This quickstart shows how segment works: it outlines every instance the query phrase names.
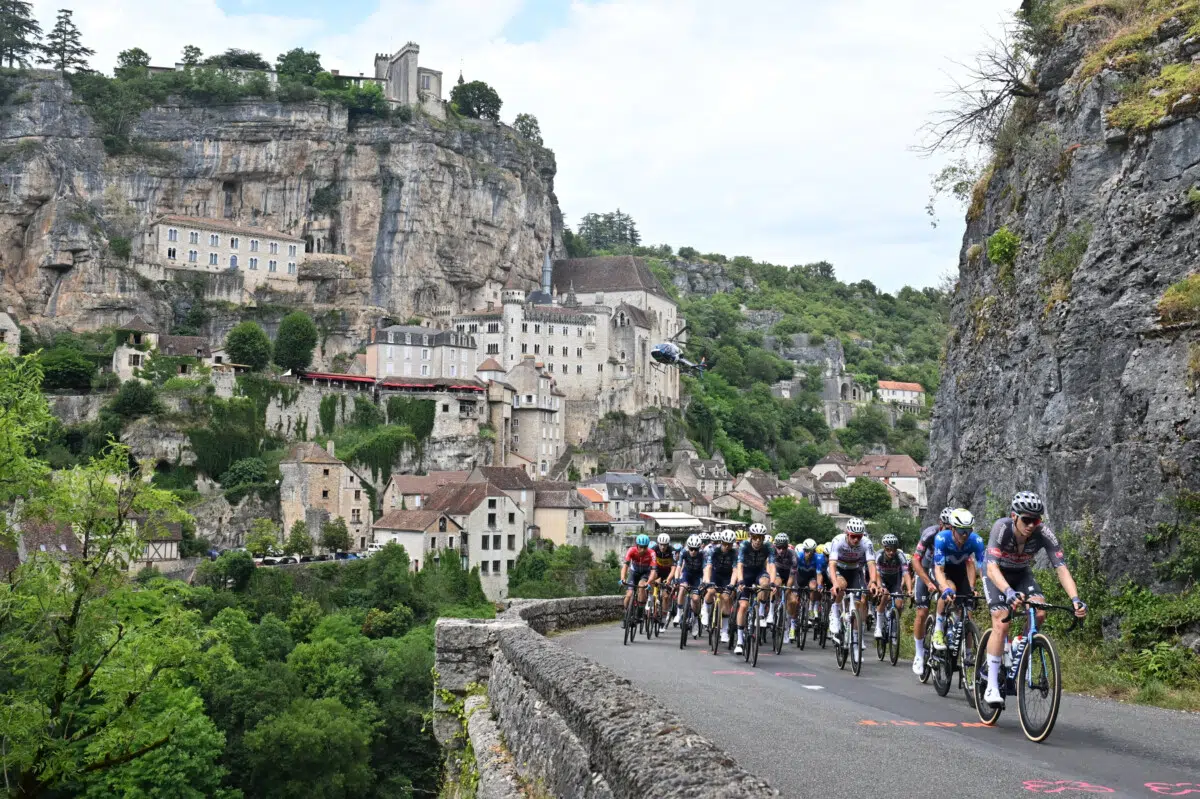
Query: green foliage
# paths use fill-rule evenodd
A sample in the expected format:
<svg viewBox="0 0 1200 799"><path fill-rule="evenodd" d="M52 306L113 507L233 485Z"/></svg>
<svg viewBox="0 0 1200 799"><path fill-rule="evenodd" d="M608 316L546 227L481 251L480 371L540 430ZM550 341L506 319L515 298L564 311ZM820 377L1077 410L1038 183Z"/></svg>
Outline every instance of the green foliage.
<svg viewBox="0 0 1200 799"><path fill-rule="evenodd" d="M1077 229L1069 233L1062 243L1049 249L1041 265L1041 276L1042 284L1048 291L1051 297L1064 300L1068 294L1075 271L1080 266L1088 248L1092 231L1091 223L1086 223Z"/></svg>
<svg viewBox="0 0 1200 799"><path fill-rule="evenodd" d="M344 518L338 517L323 524L321 531L321 546L325 549L332 552L345 552L351 548L351 538Z"/></svg>
<svg viewBox="0 0 1200 799"><path fill-rule="evenodd" d="M274 347L274 362L283 369L295 372L307 369L312 359L313 352L318 340L318 332L316 326L308 315L302 311L297 310L290 313L281 320Z"/></svg>
<svg viewBox="0 0 1200 799"><path fill-rule="evenodd" d="M269 70L272 66L258 53L244 50L237 48L230 48L224 53L208 57L201 62L202 65L221 69L238 70Z"/></svg>
<svg viewBox="0 0 1200 799"><path fill-rule="evenodd" d="M220 475L220 482L225 489L232 489L247 485L265 482L268 476L268 470L266 464L260 457L246 457L233 462L227 470Z"/></svg>
<svg viewBox="0 0 1200 799"><path fill-rule="evenodd" d="M531 541L519 554L509 577L509 596L525 598L557 598L586 595L599 595L619 593L618 583L620 575L619 566L608 560L597 565L589 547L557 546L548 541Z"/></svg>
<svg viewBox="0 0 1200 799"><path fill-rule="evenodd" d="M209 396L205 401L209 417L206 423L187 430L191 446L197 457L196 468L204 474L215 479L224 474L239 459L257 457L260 453L264 431L254 403L251 399L237 397L227 400Z"/></svg>
<svg viewBox="0 0 1200 799"><path fill-rule="evenodd" d="M890 495L887 489L881 482L867 478L859 478L852 483L836 491L839 501L841 512L866 519L872 519L883 515L892 509Z"/></svg>
<svg viewBox="0 0 1200 799"><path fill-rule="evenodd" d="M130 380L122 384L116 394L105 406L103 410L118 417L124 422L143 416L156 415L163 411L163 407L159 400L154 386L137 380Z"/></svg>
<svg viewBox="0 0 1200 799"><path fill-rule="evenodd" d="M9 69L29 66L29 56L40 51L39 41L42 32L40 25L33 14L32 4L26 0L8 0L0 6L0 29L3 33L0 37L0 63L6 64Z"/></svg>
<svg viewBox="0 0 1200 799"><path fill-rule="evenodd" d="M181 374L181 370L201 374L207 374L209 370L197 356L173 356L163 354L155 349L144 362L144 366L134 372L136 376L149 381L157 386L163 386L168 380Z"/></svg>
<svg viewBox="0 0 1200 799"><path fill-rule="evenodd" d="M68 71L86 71L88 67L87 58L96 52L82 45L81 34L72 20L73 12L69 9L59 9L54 27L46 36L41 48L43 55L38 62L50 65L61 73Z"/></svg>
<svg viewBox="0 0 1200 799"><path fill-rule="evenodd" d="M782 497L770 502L768 509L773 521L773 531L787 534L793 543L801 542L805 539L812 538L820 543L831 540L837 533L837 528L832 518L823 514L806 500L797 500L792 497Z"/></svg>
<svg viewBox="0 0 1200 799"><path fill-rule="evenodd" d="M1155 564L1158 575L1162 580L1179 581L1190 586L1200 579L1200 491L1182 489L1173 500L1176 517L1172 524L1159 524L1156 532L1147 537L1147 545L1165 555L1164 559Z"/></svg>
<svg viewBox="0 0 1200 799"><path fill-rule="evenodd" d="M313 554L313 541L306 524L300 519L293 523L284 547L285 553L303 556Z"/></svg>
<svg viewBox="0 0 1200 799"><path fill-rule="evenodd" d="M469 118L499 120L499 114L502 102L495 90L483 81L459 82L451 91L450 100L453 108L460 114Z"/></svg>
<svg viewBox="0 0 1200 799"><path fill-rule="evenodd" d="M61 346L41 353L39 358L44 376L43 388L47 390L63 390L86 391L90 388L93 375L96 371L96 364L76 348Z"/></svg>
<svg viewBox="0 0 1200 799"><path fill-rule="evenodd" d="M330 184L316 190L313 194L310 205L314 215L321 216L331 215L339 210L340 198L336 184Z"/></svg>
<svg viewBox="0 0 1200 799"><path fill-rule="evenodd" d="M336 427L337 413L339 401L344 401L344 397L330 394L322 397L318 409L319 419L322 431L326 435L332 435Z"/></svg>
<svg viewBox="0 0 1200 799"><path fill-rule="evenodd" d="M517 115L513 124L514 129L525 138L535 144L541 146L543 142L539 124L537 118L530 114L521 113Z"/></svg>
<svg viewBox="0 0 1200 799"><path fill-rule="evenodd" d="M273 521L264 518L254 519L246 538L246 549L256 557L262 557L270 554L277 549L280 542L280 536L278 527Z"/></svg>
<svg viewBox="0 0 1200 799"><path fill-rule="evenodd" d="M280 82L287 80L311 86L317 76L322 70L319 54L314 51L307 51L301 48L293 48L287 52L279 55L276 60L276 71Z"/></svg>
<svg viewBox="0 0 1200 799"><path fill-rule="evenodd" d="M992 234L987 241L987 252L989 260L997 266L1002 268L1007 267L1011 268L1014 264L1020 248L1020 238L1007 227L1003 226Z"/></svg>
<svg viewBox="0 0 1200 799"><path fill-rule="evenodd" d="M368 436L355 446L341 453L346 461L360 463L370 468L373 480L378 481L381 475L388 475L406 448L418 446L418 440L407 426L399 425L388 425L372 431Z"/></svg>
<svg viewBox="0 0 1200 799"><path fill-rule="evenodd" d="M266 368L271 361L272 349L271 343L266 333L257 322L246 320L237 325L226 335L225 346L227 358L232 363L246 365L254 371L260 371Z"/></svg>
<svg viewBox="0 0 1200 799"><path fill-rule="evenodd" d="M639 245L641 240L636 224L630 215L623 213L619 208L615 211L601 214L595 213L587 213L580 220L577 236L585 242L585 247L590 251L605 251L611 253L619 252Z"/></svg>
<svg viewBox="0 0 1200 799"><path fill-rule="evenodd" d="M109 252L120 261L127 262L131 256L131 242L127 237L117 236L110 236L108 242Z"/></svg>
<svg viewBox="0 0 1200 799"><path fill-rule="evenodd" d="M416 399L401 397L390 397L387 402L386 409L387 422L391 425L402 425L408 427L418 443L422 443L428 439L432 432L436 413L436 404L435 400Z"/></svg>
<svg viewBox="0 0 1200 799"><path fill-rule="evenodd" d="M1167 288L1158 304L1158 310L1162 324L1175 324L1194 321L1200 321L1200 272L1195 272Z"/></svg>
<svg viewBox="0 0 1200 799"><path fill-rule="evenodd" d="M900 510L888 510L874 517L870 525L870 534L877 548L881 546L882 536L892 533L898 537L902 549L911 554L918 543L921 528L919 520L906 511Z"/></svg>
<svg viewBox="0 0 1200 799"><path fill-rule="evenodd" d="M135 47L119 52L114 72L115 76L124 78L143 77L147 75L151 60L150 55L143 49Z"/></svg>
<svg viewBox="0 0 1200 799"><path fill-rule="evenodd" d="M366 430L374 429L384 423L384 412L369 399L361 396L354 396L354 408L351 419L353 426Z"/></svg>

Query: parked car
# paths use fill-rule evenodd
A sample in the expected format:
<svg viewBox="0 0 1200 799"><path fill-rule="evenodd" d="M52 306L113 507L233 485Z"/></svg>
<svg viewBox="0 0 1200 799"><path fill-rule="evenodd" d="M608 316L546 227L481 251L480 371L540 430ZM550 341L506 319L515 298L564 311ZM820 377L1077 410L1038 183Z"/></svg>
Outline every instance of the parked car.
<svg viewBox="0 0 1200 799"><path fill-rule="evenodd" d="M277 565L290 564L295 564L299 562L296 556L292 555L283 555L276 559Z"/></svg>

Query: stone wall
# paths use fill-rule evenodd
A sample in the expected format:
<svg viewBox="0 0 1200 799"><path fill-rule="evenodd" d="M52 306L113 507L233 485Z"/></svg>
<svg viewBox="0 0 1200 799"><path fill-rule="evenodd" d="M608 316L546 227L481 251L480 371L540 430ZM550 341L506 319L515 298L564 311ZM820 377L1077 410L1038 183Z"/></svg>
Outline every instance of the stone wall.
<svg viewBox="0 0 1200 799"><path fill-rule="evenodd" d="M465 740L482 744L489 729L478 713L487 712L499 734L491 737L491 757L477 759L481 783L507 791L516 778L553 796L586 797L766 797L779 795L768 784L741 769L731 758L626 679L543 636L547 632L615 620L621 615L621 597L611 596L516 602L494 621L443 619L437 621L435 661L439 688L464 698L474 684L487 684L487 709L475 703L464 736L462 723L442 697L435 697L435 735L450 751ZM510 750L509 757L495 756L500 734Z"/></svg>
<svg viewBox="0 0 1200 799"><path fill-rule="evenodd" d="M304 384L295 386L296 390L294 398L278 394L273 397L267 407L265 424L266 429L294 438L313 440L327 432L321 429L320 414L321 401L326 396L335 396L340 398L335 405L335 424L339 426L348 423L353 413L355 402L353 397L358 396L370 401L372 396L370 392L336 389Z"/></svg>
<svg viewBox="0 0 1200 799"><path fill-rule="evenodd" d="M107 393L93 393L89 394L50 394L46 395L51 414L55 417L65 426L70 426L92 421L98 418L100 409L114 395Z"/></svg>

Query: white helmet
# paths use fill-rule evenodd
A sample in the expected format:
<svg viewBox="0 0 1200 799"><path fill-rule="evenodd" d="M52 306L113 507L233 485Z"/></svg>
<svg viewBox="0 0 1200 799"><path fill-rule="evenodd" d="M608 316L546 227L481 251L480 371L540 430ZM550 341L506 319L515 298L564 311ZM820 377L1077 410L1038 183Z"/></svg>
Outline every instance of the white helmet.
<svg viewBox="0 0 1200 799"><path fill-rule="evenodd" d="M725 543L733 544L735 541L735 535L733 531L729 529L725 529L721 534L721 541Z"/></svg>
<svg viewBox="0 0 1200 799"><path fill-rule="evenodd" d="M669 546L671 543L671 539L669 535L665 533L660 533L657 538L657 544L662 545Z"/></svg>
<svg viewBox="0 0 1200 799"><path fill-rule="evenodd" d="M860 535L865 533L866 525L862 519L855 517L848 520L846 528L847 533Z"/></svg>
<svg viewBox="0 0 1200 799"><path fill-rule="evenodd" d="M766 528L764 524L760 523L752 523L749 528L749 534L752 536L763 536L766 532Z"/></svg>
<svg viewBox="0 0 1200 799"><path fill-rule="evenodd" d="M803 542L802 546L803 550L807 552L812 552L816 550L817 545L814 539L808 538Z"/></svg>
<svg viewBox="0 0 1200 799"><path fill-rule="evenodd" d="M948 525L950 522L950 516L954 509L951 507L947 506L940 512L939 519L942 524Z"/></svg>
<svg viewBox="0 0 1200 799"><path fill-rule="evenodd" d="M687 548L699 548L702 544L702 539L700 535L692 534L687 539L685 543Z"/></svg>
<svg viewBox="0 0 1200 799"><path fill-rule="evenodd" d="M784 533L780 532L774 536L774 543L776 547L785 547L789 545L789 537Z"/></svg>
<svg viewBox="0 0 1200 799"><path fill-rule="evenodd" d="M959 508L952 511L949 522L951 528L960 529L972 529L974 522L973 514L967 509L963 508Z"/></svg>

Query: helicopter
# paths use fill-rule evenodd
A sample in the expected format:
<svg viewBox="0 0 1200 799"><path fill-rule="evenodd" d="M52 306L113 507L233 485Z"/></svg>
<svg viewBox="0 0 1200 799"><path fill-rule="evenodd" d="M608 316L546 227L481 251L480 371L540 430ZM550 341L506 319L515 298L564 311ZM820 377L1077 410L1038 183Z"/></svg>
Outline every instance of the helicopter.
<svg viewBox="0 0 1200 799"><path fill-rule="evenodd" d="M676 339L687 331L688 326L686 325L666 342L655 345L651 350L651 358L658 364L666 366L675 366L681 369L702 375L707 367L706 359L702 358L699 363L694 363L684 358L682 348L676 343Z"/></svg>

